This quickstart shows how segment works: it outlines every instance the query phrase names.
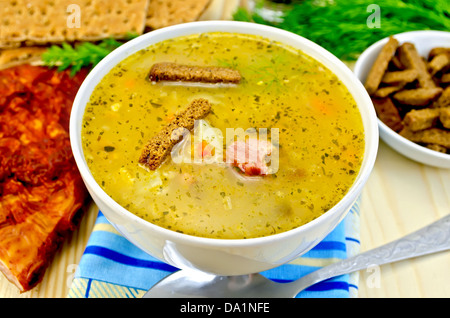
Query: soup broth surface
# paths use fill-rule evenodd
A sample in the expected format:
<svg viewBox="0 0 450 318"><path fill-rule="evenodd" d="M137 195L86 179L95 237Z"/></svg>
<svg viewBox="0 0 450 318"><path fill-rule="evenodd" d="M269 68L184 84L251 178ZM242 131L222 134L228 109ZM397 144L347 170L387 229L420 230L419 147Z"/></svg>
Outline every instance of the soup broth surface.
<svg viewBox="0 0 450 318"><path fill-rule="evenodd" d="M85 158L94 177L107 194L126 209L148 221L171 230L202 237L233 239L260 237L290 230L315 219L336 204L347 192L359 172L364 148L364 134L361 117L353 98L337 77L320 63L298 50L257 36L228 33L205 33L176 38L155 44L130 56L112 69L94 89L83 116L82 141ZM149 171L137 163L145 143L168 123L175 113L186 108L193 99L208 98L213 110L201 123L204 127L214 127L214 139L222 141L224 153L228 142L227 129L244 129L255 128L262 138L260 127L268 130L268 140L277 132L278 159L276 170L265 176L247 177L228 164L219 163L175 162L170 156L157 170ZM153 83L147 79L150 68L159 61L202 66L224 66L238 70L243 78L238 85L193 85ZM195 143L190 149L195 153ZM191 140L196 141L192 132Z"/></svg>

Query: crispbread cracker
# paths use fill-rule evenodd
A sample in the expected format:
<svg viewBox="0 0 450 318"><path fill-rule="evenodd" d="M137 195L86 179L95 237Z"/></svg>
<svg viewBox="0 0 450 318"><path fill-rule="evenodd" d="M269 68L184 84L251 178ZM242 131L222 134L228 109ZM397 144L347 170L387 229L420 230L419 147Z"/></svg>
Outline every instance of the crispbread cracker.
<svg viewBox="0 0 450 318"><path fill-rule="evenodd" d="M19 65L23 64L27 64L38 65L42 63L41 56L46 50L46 48L40 47L23 47L19 48L15 48L11 49L0 50L0 70Z"/></svg>
<svg viewBox="0 0 450 318"><path fill-rule="evenodd" d="M123 38L132 33L142 34L144 30L147 9L149 0L28 0L0 0L0 48L15 47L25 44L41 44L80 41L94 41L109 37L118 38Z"/></svg>
<svg viewBox="0 0 450 318"><path fill-rule="evenodd" d="M212 0L150 0L148 8L146 26L152 29L156 29L172 25L188 22L196 21L206 9Z"/></svg>

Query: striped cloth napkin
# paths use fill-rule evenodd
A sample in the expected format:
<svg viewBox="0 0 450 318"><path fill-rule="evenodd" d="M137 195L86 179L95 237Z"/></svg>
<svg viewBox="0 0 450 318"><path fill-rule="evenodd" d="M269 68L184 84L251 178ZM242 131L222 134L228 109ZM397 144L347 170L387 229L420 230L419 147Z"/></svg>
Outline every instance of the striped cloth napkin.
<svg viewBox="0 0 450 318"><path fill-rule="evenodd" d="M92 233L74 276L68 296L70 298L140 298L152 286L166 276L178 269L154 258L136 247L116 231L100 210ZM268 278L278 282L287 282L295 280L321 267L342 259L349 257L359 252L359 212L360 200L357 201L342 222L320 243L307 253L289 263L261 273ZM346 274L314 285L299 293L297 298L343 298L356 297L358 289L358 273Z"/></svg>

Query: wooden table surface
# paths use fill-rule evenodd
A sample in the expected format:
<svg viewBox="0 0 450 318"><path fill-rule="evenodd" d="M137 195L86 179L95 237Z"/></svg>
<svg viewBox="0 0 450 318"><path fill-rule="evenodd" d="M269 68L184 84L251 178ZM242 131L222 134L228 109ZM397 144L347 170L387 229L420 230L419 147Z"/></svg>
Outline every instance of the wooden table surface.
<svg viewBox="0 0 450 318"><path fill-rule="evenodd" d="M403 157L381 141L375 166L362 195L361 214L361 251L365 251L396 239L432 222L450 213L450 169L439 169L420 164ZM358 296L362 298L383 297L422 297L445 298L450 297L450 251L448 251L360 271L359 276ZM84 250L96 218L96 206L92 203L77 231L65 242L48 269L42 282L31 291L20 294L17 288L0 275L0 297L49 298L63 298L67 296L70 286L70 282ZM239 0L215 0L207 18L222 19L229 17Z"/></svg>

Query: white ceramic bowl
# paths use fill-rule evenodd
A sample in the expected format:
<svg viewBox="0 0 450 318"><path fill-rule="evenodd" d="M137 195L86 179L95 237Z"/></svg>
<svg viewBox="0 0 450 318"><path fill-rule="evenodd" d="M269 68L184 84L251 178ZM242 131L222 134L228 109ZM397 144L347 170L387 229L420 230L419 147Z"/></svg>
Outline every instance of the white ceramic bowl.
<svg viewBox="0 0 450 318"><path fill-rule="evenodd" d="M391 129L380 120L378 120L380 134L380 138L395 150L406 157L426 165L442 168L450 168L450 155L431 150L408 140ZM450 32L440 31L412 31L394 35L394 36L400 43L409 42L414 44L420 55L426 57L432 48L437 47L450 47ZM373 44L362 53L355 64L354 71L355 75L364 83L368 73L383 46L388 42L388 37Z"/></svg>
<svg viewBox="0 0 450 318"><path fill-rule="evenodd" d="M273 268L290 261L309 250L321 241L344 217L360 194L368 178L374 164L378 147L378 131L376 117L371 101L363 86L348 67L327 51L310 41L291 33L274 28L256 24L228 21L211 21L207 22L196 22L160 29L141 36L121 46L99 63L90 73L81 86L74 102L70 123L70 134L74 156L84 181L93 199L110 222L130 241L151 255L178 268L198 269L202 271L219 275L243 275ZM255 34L291 45L314 57L336 74L351 92L362 114L366 145L363 163L359 175L346 196L333 208L308 224L281 234L260 238L233 240L213 239L190 236L165 229L150 223L136 216L111 199L96 182L91 174L84 158L80 137L83 113L90 96L97 83L117 64L130 55L154 43L178 36L215 31Z"/></svg>

